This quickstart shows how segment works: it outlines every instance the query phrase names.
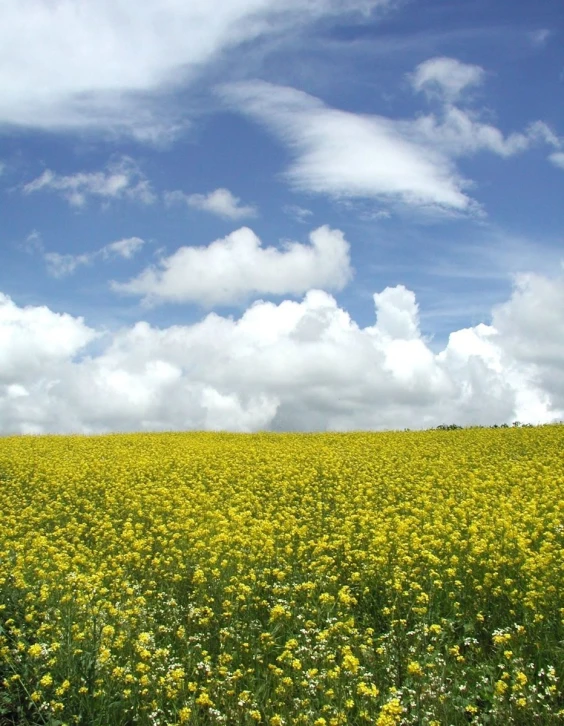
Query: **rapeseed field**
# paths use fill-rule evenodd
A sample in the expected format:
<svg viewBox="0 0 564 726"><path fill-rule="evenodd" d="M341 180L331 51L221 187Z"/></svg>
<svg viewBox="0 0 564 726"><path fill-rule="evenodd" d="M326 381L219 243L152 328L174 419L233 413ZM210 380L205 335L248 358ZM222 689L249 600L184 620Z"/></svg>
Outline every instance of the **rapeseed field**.
<svg viewBox="0 0 564 726"><path fill-rule="evenodd" d="M252 434L196 433L87 436L8 437L0 440L0 723L101 726L203 724L286 726L520 724L564 724L563 675L564 651L564 425L533 428L350 434Z"/></svg>

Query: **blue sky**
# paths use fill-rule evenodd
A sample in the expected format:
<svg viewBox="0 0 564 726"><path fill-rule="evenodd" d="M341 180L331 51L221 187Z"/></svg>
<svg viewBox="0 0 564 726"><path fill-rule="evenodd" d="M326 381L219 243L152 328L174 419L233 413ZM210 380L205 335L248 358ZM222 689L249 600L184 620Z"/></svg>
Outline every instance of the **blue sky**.
<svg viewBox="0 0 564 726"><path fill-rule="evenodd" d="M178 0L51 2L44 0L5 0L0 38L0 191L2 198L0 272L0 430L6 432L221 429L240 431L423 428L446 422L489 424L518 419L538 423L564 418L564 204L564 8L553 2L322 0L308 3L256 0L198 3Z"/></svg>

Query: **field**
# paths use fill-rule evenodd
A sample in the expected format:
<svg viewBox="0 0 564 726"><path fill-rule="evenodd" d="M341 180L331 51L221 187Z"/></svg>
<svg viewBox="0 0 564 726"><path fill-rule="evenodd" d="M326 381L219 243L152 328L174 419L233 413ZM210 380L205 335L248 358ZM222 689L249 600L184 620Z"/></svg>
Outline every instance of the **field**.
<svg viewBox="0 0 564 726"><path fill-rule="evenodd" d="M530 428L351 434L149 434L90 437L8 437L0 440L0 723L102 726L173 724L363 725L564 724L563 676L564 672L564 425Z"/></svg>

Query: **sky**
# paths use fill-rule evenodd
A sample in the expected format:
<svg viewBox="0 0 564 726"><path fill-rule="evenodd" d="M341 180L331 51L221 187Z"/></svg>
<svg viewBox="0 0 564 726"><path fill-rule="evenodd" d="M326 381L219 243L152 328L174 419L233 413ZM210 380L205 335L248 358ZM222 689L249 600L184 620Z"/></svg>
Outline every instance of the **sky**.
<svg viewBox="0 0 564 726"><path fill-rule="evenodd" d="M564 420L564 5L553 0L308 0L143 0L0 0L0 434L22 434L184 430L267 431L339 431L424 429L443 424L547 423Z"/></svg>

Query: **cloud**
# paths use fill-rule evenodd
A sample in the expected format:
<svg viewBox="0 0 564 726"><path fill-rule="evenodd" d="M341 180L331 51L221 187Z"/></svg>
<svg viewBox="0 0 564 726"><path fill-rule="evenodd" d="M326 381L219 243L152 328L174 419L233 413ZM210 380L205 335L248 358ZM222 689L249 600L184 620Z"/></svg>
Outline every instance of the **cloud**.
<svg viewBox="0 0 564 726"><path fill-rule="evenodd" d="M249 205L245 206L240 203L240 198L235 196L226 188L219 188L207 194L196 194L188 195L178 190L170 192L165 192L164 197L167 204L171 204L179 202L184 203L191 207L205 211L227 219L236 220L248 217L257 217L257 210L255 206Z"/></svg>
<svg viewBox="0 0 564 726"><path fill-rule="evenodd" d="M111 283L114 291L142 296L147 304L162 302L194 302L206 307L241 303L251 296L269 295L302 294L312 287L321 287L340 290L351 280L353 272L350 267L349 246L341 232L325 226L312 231L309 245L285 241L282 252L273 247L262 248L260 239L248 228L244 227L204 247L181 247L171 256L161 259L158 267L150 267L127 283Z"/></svg>
<svg viewBox="0 0 564 726"><path fill-rule="evenodd" d="M109 244L95 251L78 254L62 254L55 252L43 252L43 257L47 265L48 273L54 277L61 278L73 274L78 267L92 264L98 257L106 260L117 257L125 259L131 259L141 248L145 244L143 240L137 237L133 237L120 240Z"/></svg>
<svg viewBox="0 0 564 726"><path fill-rule="evenodd" d="M86 253L78 255L66 254L62 254L55 252L45 252L44 259L46 263L48 273L52 276L59 279L74 273L79 266L91 264L94 258L92 254Z"/></svg>
<svg viewBox="0 0 564 726"><path fill-rule="evenodd" d="M140 3L133 0L86 0L78 5L71 2L46 2L42 0L3 0L0 30L0 125L56 130L75 129L93 129L131 134L142 140L159 141L177 132L185 123L182 111L171 104L166 92L192 82L206 68L245 42L296 30L325 16L344 16L386 5L389 0L314 0L305 4L299 0L208 0L204 4L182 0L145 0Z"/></svg>
<svg viewBox="0 0 564 726"><path fill-rule="evenodd" d="M564 275L550 278L537 274L519 274L515 280L515 287L511 300L496 307L493 312L493 322L503 342L503 347L511 357L530 367L532 377L540 388L550 392L555 404L564 408Z"/></svg>
<svg viewBox="0 0 564 726"><path fill-rule="evenodd" d="M481 151L487 151L506 158L525 151L535 143L546 140L538 133L536 125L532 124L526 132L514 132L506 136L494 126L479 121L478 114L449 105L438 115L433 114L418 117L415 121L404 124L404 133L418 143L429 145L449 158L471 155Z"/></svg>
<svg viewBox="0 0 564 726"><path fill-rule="evenodd" d="M126 259L130 259L141 249L145 241L137 237L132 237L130 238L125 238L109 244L101 248L100 252L105 259L111 258L113 256L118 256Z"/></svg>
<svg viewBox="0 0 564 726"><path fill-rule="evenodd" d="M484 79L485 71L480 66L463 63L455 59L447 57L434 57L418 65L410 78L413 88L417 91L423 91L430 96L437 96L449 102L459 99L463 91L472 86L481 85Z"/></svg>
<svg viewBox="0 0 564 726"><path fill-rule="evenodd" d="M159 329L142 322L107 335L104 347L88 354L90 343L101 335L82 320L37 307L20 308L6 296L0 296L0 391L1 429L4 433L83 432L130 430L220 429L237 431L278 430L357 430L426 428L445 423L484 425L515 421L540 423L563 419L564 410L564 277L520 276L510 298L493 310L491 322L452 332L444 349L434 354L419 329L419 309L414 293L402 286L389 287L374 295L376 323L361 329L327 292L310 289L301 301L254 302L237 321L211 313L196 323Z"/></svg>
<svg viewBox="0 0 564 726"><path fill-rule="evenodd" d="M318 99L300 91L263 82L250 82L225 86L218 90L223 98L234 107L262 122L283 140L293 153L294 160L284 176L296 190L320 193L335 197L383 197L394 198L413 205L436 205L465 211L470 205L470 200L462 191L463 181L447 158L441 153L410 140L402 131L401 126L392 120L381 116L366 116L329 108Z"/></svg>
<svg viewBox="0 0 564 726"><path fill-rule="evenodd" d="M65 313L56 313L44 306L35 306L19 307L7 296L0 292L0 338L2 342L0 349L0 384L25 386L31 382L39 382L45 374L52 376L59 365L72 364L74 357L83 347L97 338L100 334L85 325L83 318L77 318Z"/></svg>
<svg viewBox="0 0 564 726"><path fill-rule="evenodd" d="M97 197L106 201L125 198L147 204L153 203L156 198L147 179L130 157L122 156L119 160L109 163L105 171L92 172L88 173L84 172L64 176L47 169L37 178L23 186L24 195L43 190L47 190L57 192L73 206L80 207L84 206L88 198Z"/></svg>
<svg viewBox="0 0 564 726"><path fill-rule="evenodd" d="M437 112L406 119L394 119L376 115L358 114L328 107L319 99L295 89L258 81L227 84L217 88L217 93L230 107L257 120L278 136L289 149L293 159L284 176L296 191L324 194L337 199L376 198L386 202L458 213L481 213L480 206L465 193L472 182L462 177L455 165L456 158L486 151L507 158L540 144L561 148L562 142L544 121L534 121L523 131L505 135L495 126L482 122L478 111L460 108L451 102L468 86L480 82L483 70L448 58L433 58L417 67L413 82L416 88L438 87L441 91L441 103Z"/></svg>
<svg viewBox="0 0 564 726"><path fill-rule="evenodd" d="M530 40L532 44L537 47L542 47L546 45L548 38L552 35L552 31L546 28L542 28L531 32L529 35Z"/></svg>
<svg viewBox="0 0 564 726"><path fill-rule="evenodd" d="M564 169L564 152L554 152L549 156L549 160L556 166L560 168Z"/></svg>
<svg viewBox="0 0 564 726"><path fill-rule="evenodd" d="M306 223L309 217L313 215L313 213L310 209L303 208L297 205L285 205L283 208L283 212L297 221L302 223Z"/></svg>

